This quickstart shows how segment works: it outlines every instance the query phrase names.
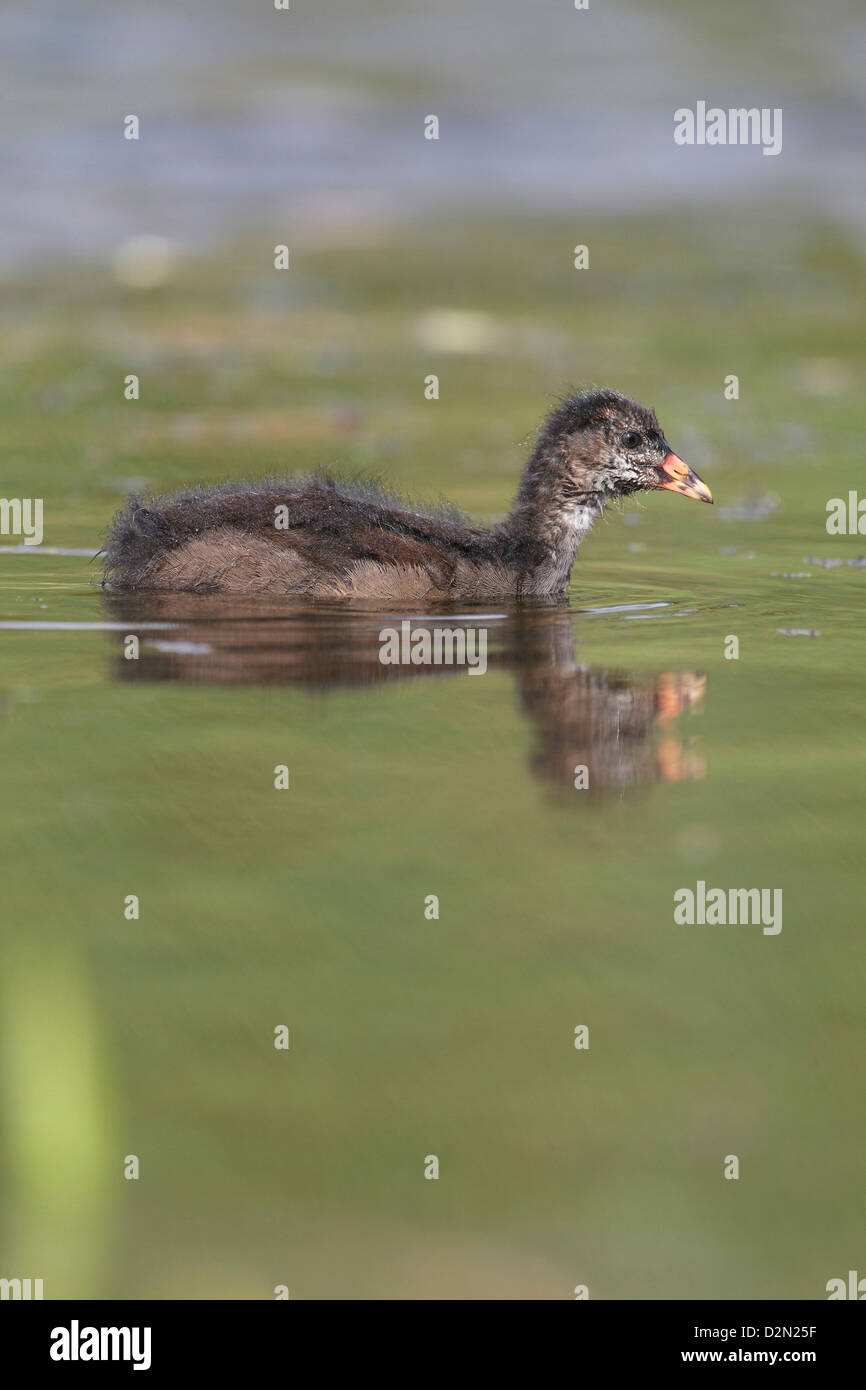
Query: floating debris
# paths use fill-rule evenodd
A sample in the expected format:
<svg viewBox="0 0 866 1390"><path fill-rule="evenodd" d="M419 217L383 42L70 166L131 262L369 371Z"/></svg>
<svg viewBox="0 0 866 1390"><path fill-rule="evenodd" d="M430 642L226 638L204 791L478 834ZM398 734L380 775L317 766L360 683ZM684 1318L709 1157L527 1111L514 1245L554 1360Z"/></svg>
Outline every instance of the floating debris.
<svg viewBox="0 0 866 1390"><path fill-rule="evenodd" d="M163 621L144 622L132 621L128 623L114 622L35 621L5 621L0 621L0 631L118 631L126 633L147 630L173 630L179 627L180 623Z"/></svg>
<svg viewBox="0 0 866 1390"><path fill-rule="evenodd" d="M673 606L669 601L660 601L656 602L624 604L599 607L588 607L575 610L579 612L598 614L625 612L644 609L656 609Z"/></svg>
<svg viewBox="0 0 866 1390"><path fill-rule="evenodd" d="M147 645L162 652L172 652L183 655L210 654L213 650L212 645L205 643L199 643L183 640L171 641L153 639Z"/></svg>
<svg viewBox="0 0 866 1390"><path fill-rule="evenodd" d="M161 236L146 234L128 238L117 247L113 260L113 272L116 280L124 286L136 289L150 289L163 284L169 279L175 268L176 258L176 249L170 241Z"/></svg>
<svg viewBox="0 0 866 1390"><path fill-rule="evenodd" d="M720 508L718 515L723 521L759 521L765 519L778 509L781 499L778 493L773 492L760 496L746 497L735 502L729 506Z"/></svg>
<svg viewBox="0 0 866 1390"><path fill-rule="evenodd" d="M74 556L93 558L98 552L98 548L92 547L85 549L79 549L43 546L33 546L23 543L13 546L0 546L0 554L28 554Z"/></svg>
<svg viewBox="0 0 866 1390"><path fill-rule="evenodd" d="M678 857L685 862L699 864L709 861L717 857L722 843L720 834L713 826L698 823L687 826L676 834L674 840L674 849Z"/></svg>
<svg viewBox="0 0 866 1390"><path fill-rule="evenodd" d="M475 355L491 351L496 347L501 338L501 328L497 320L485 312L446 307L441 307L429 311L420 316L413 325L413 334L417 342L427 349L444 353Z"/></svg>
<svg viewBox="0 0 866 1390"><path fill-rule="evenodd" d="M799 374L802 387L806 393L812 396L829 398L842 396L854 389L853 373L846 363L839 359L828 357L802 359L799 364Z"/></svg>
<svg viewBox="0 0 866 1390"><path fill-rule="evenodd" d="M866 556L862 556L847 560L840 558L825 558L812 556L804 557L804 562L820 568L828 569L841 567L847 564L848 567L861 568L866 567Z"/></svg>

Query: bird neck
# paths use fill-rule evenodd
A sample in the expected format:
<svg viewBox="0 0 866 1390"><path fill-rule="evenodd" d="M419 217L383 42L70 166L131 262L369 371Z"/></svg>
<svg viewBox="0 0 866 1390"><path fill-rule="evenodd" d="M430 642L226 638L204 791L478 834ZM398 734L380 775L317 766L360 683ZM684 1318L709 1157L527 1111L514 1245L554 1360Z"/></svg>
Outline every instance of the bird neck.
<svg viewBox="0 0 866 1390"><path fill-rule="evenodd" d="M512 561L521 574L521 592L525 594L548 594L560 592L567 584L578 547L605 503L602 495L580 485L579 479L565 475L561 467L551 466L555 461L536 453L527 463L513 508L503 525L512 553Z"/></svg>

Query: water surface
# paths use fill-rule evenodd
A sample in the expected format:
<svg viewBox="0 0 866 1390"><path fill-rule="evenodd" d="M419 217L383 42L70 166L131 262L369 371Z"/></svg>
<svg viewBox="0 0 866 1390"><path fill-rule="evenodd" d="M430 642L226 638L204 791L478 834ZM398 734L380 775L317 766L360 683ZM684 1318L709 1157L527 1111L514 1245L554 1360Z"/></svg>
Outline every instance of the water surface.
<svg viewBox="0 0 866 1390"><path fill-rule="evenodd" d="M38 1268L52 1295L267 1297L278 1282L300 1297L561 1297L582 1281L599 1297L816 1297L848 1256L861 1185L862 1118L847 1103L864 959L855 897L861 877L862 635L844 598L863 571L814 571L811 581L696 582L681 573L667 590L625 583L612 564L566 604L409 615L110 594L88 585L77 557L3 556L0 595L6 917L8 921L6 1086L17 1125L6 1146L7 1246L22 1268ZM488 671L382 666L379 631L407 615L415 623L485 626ZM701 879L710 885L784 888L784 928L675 926L672 893ZM742 1161L739 1185L722 1180L723 1160L734 1152ZM140 1155L140 1182L122 1181L121 1158ZM723 637L739 633L741 660L724 660ZM429 1153L441 1159L439 1184L422 1179ZM277 1024L292 1030L287 1054L272 1047ZM573 1049L577 1025L590 1027L590 1050ZM127 894L140 897L140 919L124 919ZM276 765L290 769L289 790L274 790ZM574 788L577 766L589 767L589 789ZM123 656L128 635L139 636L138 659ZM778 629L821 631L813 639L785 637Z"/></svg>

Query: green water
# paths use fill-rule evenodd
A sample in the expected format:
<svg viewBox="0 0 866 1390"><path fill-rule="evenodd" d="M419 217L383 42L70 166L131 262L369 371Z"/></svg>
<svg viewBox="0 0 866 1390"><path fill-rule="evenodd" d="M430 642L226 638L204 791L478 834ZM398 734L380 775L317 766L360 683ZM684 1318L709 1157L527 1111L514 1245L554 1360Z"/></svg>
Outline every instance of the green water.
<svg viewBox="0 0 866 1390"><path fill-rule="evenodd" d="M527 437L553 391L590 378L654 403L672 442L714 489L714 509L663 494L610 513L581 549L567 606L459 612L489 636L487 673L382 667L378 631L407 615L123 599L96 587L97 566L78 556L0 553L3 966L2 1272L44 1279L46 1297L268 1298L284 1283L294 1298L569 1298L584 1283L593 1298L824 1298L825 1283L862 1263L863 848L863 610L865 538L827 536L824 504L862 481L863 261L828 229L776 229L772 254L749 256L768 230L717 219L693 225L676 255L651 225L639 246L613 223L595 230L613 265L579 292L556 266L571 231L551 226L406 238L376 250L310 253L304 294L261 305L250 247L139 298L87 277L5 298L1 394L5 494L45 497L45 545L93 549L129 478L155 486L341 461L491 517L508 505ZM672 895L696 884L783 890L783 927L675 925ZM439 306L489 316L496 345L481 352L434 349L422 315ZM123 402L122 377L141 371L142 400ZM440 374L441 400L423 401L426 372ZM740 375L740 400L723 399L727 373ZM139 660L123 658L127 634L139 633ZM739 1181L723 1178L726 1155L739 1157ZM437 1155L440 1180L424 1180L425 1156ZM290 1028L290 1050L274 1050L277 1025ZM124 919L127 895L140 897L139 920ZM289 767L289 789L274 789L275 766ZM141 1161L138 1181L122 1176L130 1154ZM579 1024L589 1027L589 1050L573 1047Z"/></svg>

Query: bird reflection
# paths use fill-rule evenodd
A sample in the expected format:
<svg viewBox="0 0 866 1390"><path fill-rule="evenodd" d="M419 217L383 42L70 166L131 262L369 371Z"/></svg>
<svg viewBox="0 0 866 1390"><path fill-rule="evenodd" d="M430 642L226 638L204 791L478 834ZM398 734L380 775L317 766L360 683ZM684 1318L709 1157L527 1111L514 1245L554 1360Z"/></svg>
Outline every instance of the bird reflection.
<svg viewBox="0 0 866 1390"><path fill-rule="evenodd" d="M700 707L706 688L706 675L689 672L634 673L582 664L575 657L573 612L561 605L541 604L497 612L426 613L409 619L413 637L422 629L485 632L487 670L509 672L515 680L518 705L537 733L530 764L533 774L548 784L584 793L620 791L637 785L702 778L706 764L679 721ZM328 605L296 607L257 600L247 605L221 596L113 594L104 598L112 621L130 625L128 632L112 631L112 670L116 679L221 684L292 685L318 691L431 678L473 679L466 666L439 664L383 664L383 630L399 630L405 617ZM131 657L130 635L138 637L137 656Z"/></svg>

